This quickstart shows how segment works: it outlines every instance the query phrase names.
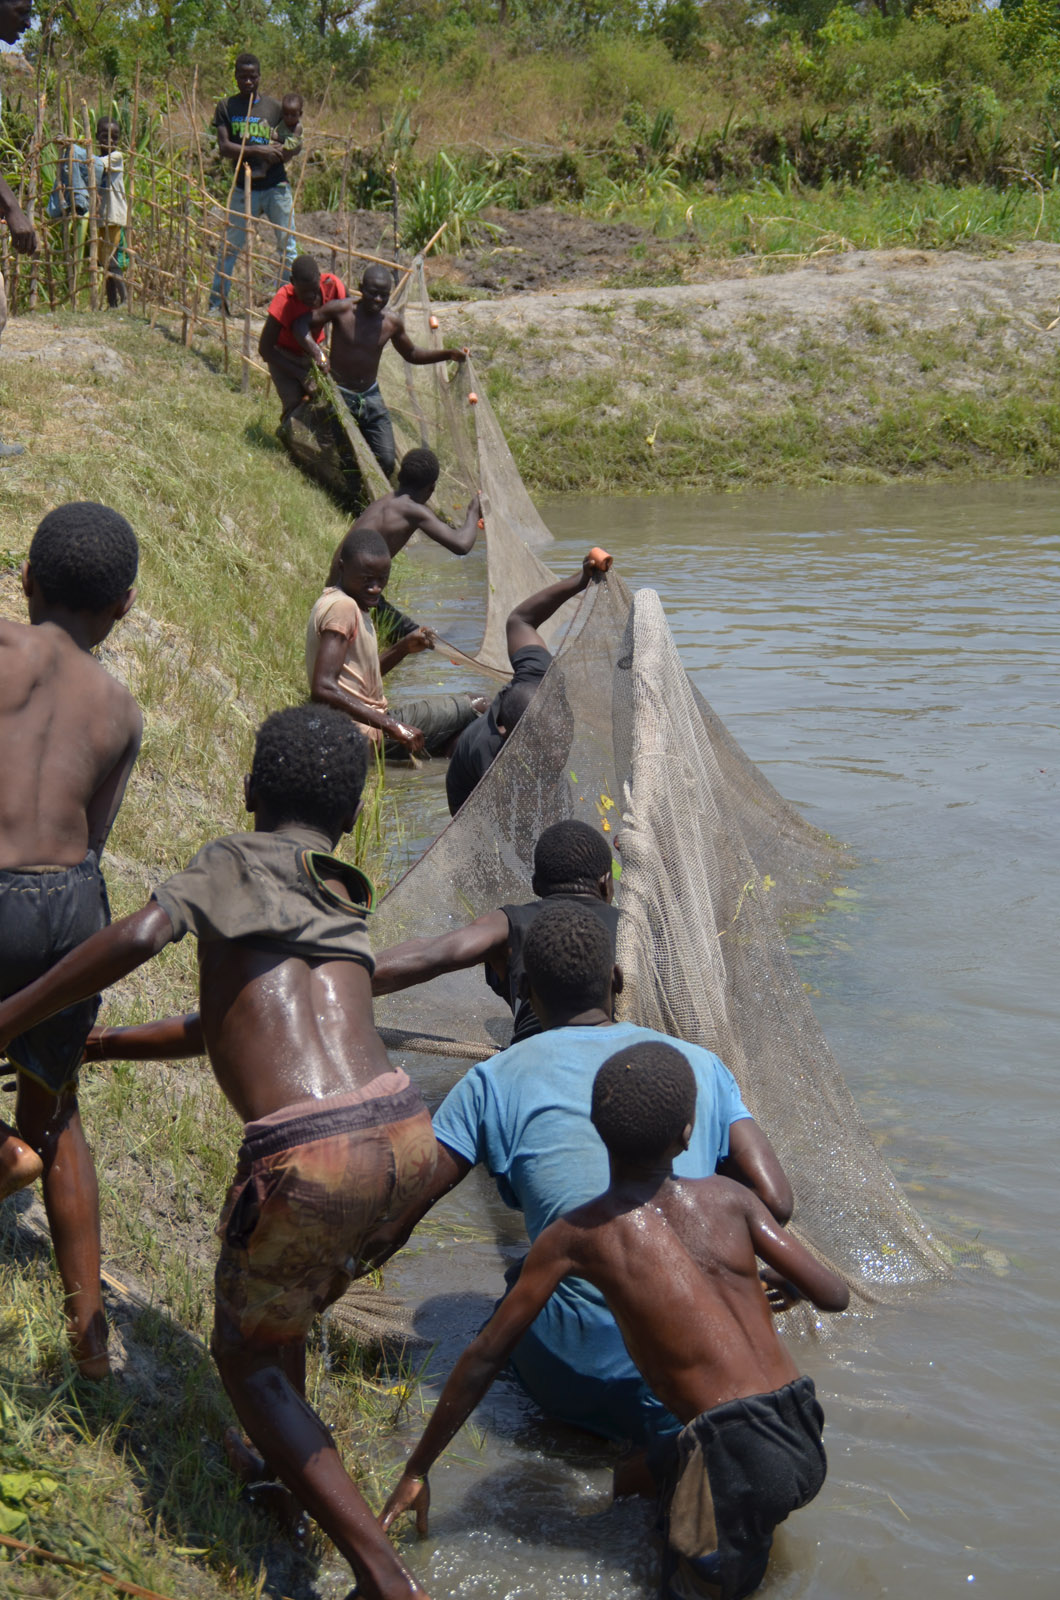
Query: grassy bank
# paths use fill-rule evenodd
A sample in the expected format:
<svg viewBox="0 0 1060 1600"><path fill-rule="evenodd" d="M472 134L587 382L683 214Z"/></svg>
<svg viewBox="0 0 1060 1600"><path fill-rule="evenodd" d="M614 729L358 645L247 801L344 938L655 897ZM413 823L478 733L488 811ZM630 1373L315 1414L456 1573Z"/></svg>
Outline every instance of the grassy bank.
<svg viewBox="0 0 1060 1600"><path fill-rule="evenodd" d="M240 794L255 725L268 710L304 698L304 622L346 521L289 463L272 438L274 402L243 398L200 357L138 322L101 318L28 318L8 328L0 387L9 436L17 431L28 452L0 475L5 572L0 581L2 614L25 618L14 570L43 511L63 498L101 498L130 517L142 544L138 605L105 646L105 656L145 708L145 744L105 860L114 913L126 913L208 838L244 825ZM84 1074L82 1104L100 1175L105 1254L115 1278L148 1286L154 1309L143 1314L116 1292L109 1295L123 1380L97 1389L74 1383L65 1344L58 1284L47 1248L19 1219L26 1195L0 1206L0 1532L77 1557L102 1570L175 1596L305 1594L320 1560L318 1546L296 1556L265 1519L239 1500L219 1445L230 1411L204 1347L212 1308L213 1226L234 1161L239 1131L203 1062L175 1067L97 1068ZM333 1330L329 1348L314 1350L312 1378L343 1448L358 1459L400 1402ZM189 1008L196 1002L195 952L188 940L108 995L104 1017L117 1023ZM99 1582L29 1563L13 1567L0 1557L0 1594L98 1597Z"/></svg>

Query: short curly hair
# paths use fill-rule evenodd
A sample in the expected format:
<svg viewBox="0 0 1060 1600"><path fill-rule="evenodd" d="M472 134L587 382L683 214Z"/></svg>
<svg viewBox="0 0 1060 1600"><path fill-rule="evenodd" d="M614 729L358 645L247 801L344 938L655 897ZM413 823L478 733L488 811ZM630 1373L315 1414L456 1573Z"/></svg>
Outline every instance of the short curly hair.
<svg viewBox="0 0 1060 1600"><path fill-rule="evenodd" d="M601 877L612 872L612 850L599 831L583 821L569 819L551 825L542 832L535 845L533 879L535 892L543 897L556 894L595 891Z"/></svg>
<svg viewBox="0 0 1060 1600"><path fill-rule="evenodd" d="M649 1161L661 1159L695 1119L697 1088L694 1073L686 1057L672 1045L647 1040L612 1055L602 1064L594 1080L591 1105L591 1120L610 1154L624 1161Z"/></svg>
<svg viewBox="0 0 1060 1600"><path fill-rule="evenodd" d="M417 448L407 451L399 464L397 481L399 489L423 490L432 489L437 482L440 474L440 464L437 456L430 448Z"/></svg>
<svg viewBox="0 0 1060 1600"><path fill-rule="evenodd" d="M138 540L129 522L113 509L95 502L81 501L57 506L44 517L33 536L28 555L29 568L47 602L81 612L97 613L118 602L136 580L139 555Z"/></svg>
<svg viewBox="0 0 1060 1600"><path fill-rule="evenodd" d="M546 901L530 926L523 945L523 965L532 988L541 999L555 1006L578 1004L587 1009L597 1005L605 1008L609 1005L615 954L611 935L599 917L588 908L567 904L548 905Z"/></svg>
<svg viewBox="0 0 1060 1600"><path fill-rule="evenodd" d="M280 710L267 717L257 732L250 782L257 796L267 804L278 823L295 822L319 826L329 832L340 827L354 814L360 801L367 773L367 742L350 717L337 709L310 704Z"/></svg>
<svg viewBox="0 0 1060 1600"><path fill-rule="evenodd" d="M391 560L391 553L384 537L377 530L369 528L361 528L354 526L349 529L340 544L333 560L333 571L337 570L338 562L356 560L364 555L371 558L384 557Z"/></svg>

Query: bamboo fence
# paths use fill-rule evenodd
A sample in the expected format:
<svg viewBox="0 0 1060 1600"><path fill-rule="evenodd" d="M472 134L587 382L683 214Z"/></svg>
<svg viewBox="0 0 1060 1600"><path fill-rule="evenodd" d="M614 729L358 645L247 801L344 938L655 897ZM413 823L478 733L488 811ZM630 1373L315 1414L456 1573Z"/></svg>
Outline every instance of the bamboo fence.
<svg viewBox="0 0 1060 1600"><path fill-rule="evenodd" d="M253 219L249 173L238 183L234 172L226 201L210 192L199 124L196 75L191 90L192 146L182 149L173 138L171 116L150 143L132 137L124 148L128 218L123 239L125 308L155 323L160 316L178 319L181 341L189 346L197 332L221 339L225 371L231 359L240 361L242 388L248 389L253 371L266 372L256 357L256 329L283 277L285 233L264 219ZM6 229L0 229L0 258L12 315L44 311L99 309L106 304L107 263L99 260L99 213L94 161L94 122L84 101L75 109L72 92L60 90L50 108L38 97L34 130L20 174L20 198L38 233L38 250L31 258L12 253ZM382 264L400 276L408 270L399 262L354 247L349 221L336 219L335 237L325 240L296 227L290 230L299 254L311 254L353 288L367 263ZM72 193L76 165L75 146L87 152L88 214L48 221L44 208L60 164L65 168L68 193ZM241 260L233 263L221 313L208 310L216 270L230 229L246 234ZM137 71L128 126L137 131L140 117L140 83Z"/></svg>

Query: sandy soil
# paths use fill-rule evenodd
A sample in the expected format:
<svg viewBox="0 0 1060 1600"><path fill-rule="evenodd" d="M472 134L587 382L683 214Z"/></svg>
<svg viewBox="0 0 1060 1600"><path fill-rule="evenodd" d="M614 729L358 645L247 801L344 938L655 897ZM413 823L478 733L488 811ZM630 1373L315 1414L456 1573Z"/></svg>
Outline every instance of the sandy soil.
<svg viewBox="0 0 1060 1600"><path fill-rule="evenodd" d="M779 313L797 325L826 333L853 309L873 308L914 328L949 328L968 316L997 312L1012 318L1011 340L1053 349L1060 335L1054 323L1060 316L1060 245L1033 244L988 259L958 252L889 251L844 253L784 273L756 271L751 263L739 278L726 271L694 283L649 288L556 290L463 303L446 311L471 327L500 321L514 329L548 320L550 336L561 346L586 331L585 307L608 308L619 325L635 320L638 306L681 309L718 334L757 311L772 316Z"/></svg>

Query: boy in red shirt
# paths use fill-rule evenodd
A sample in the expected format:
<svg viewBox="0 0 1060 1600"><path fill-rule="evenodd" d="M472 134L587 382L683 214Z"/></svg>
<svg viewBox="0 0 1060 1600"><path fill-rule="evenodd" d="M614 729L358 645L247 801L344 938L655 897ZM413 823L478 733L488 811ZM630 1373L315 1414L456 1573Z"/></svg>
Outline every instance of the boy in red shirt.
<svg viewBox="0 0 1060 1600"><path fill-rule="evenodd" d="M331 272L322 272L313 256L302 255L295 259L291 271L291 282L282 286L271 302L259 342L259 353L268 368L282 407L281 422L308 397L307 382L313 363L309 345L322 343L325 337L325 327L307 331L299 339L292 331L295 322L334 300L347 299L347 290L341 279Z"/></svg>

